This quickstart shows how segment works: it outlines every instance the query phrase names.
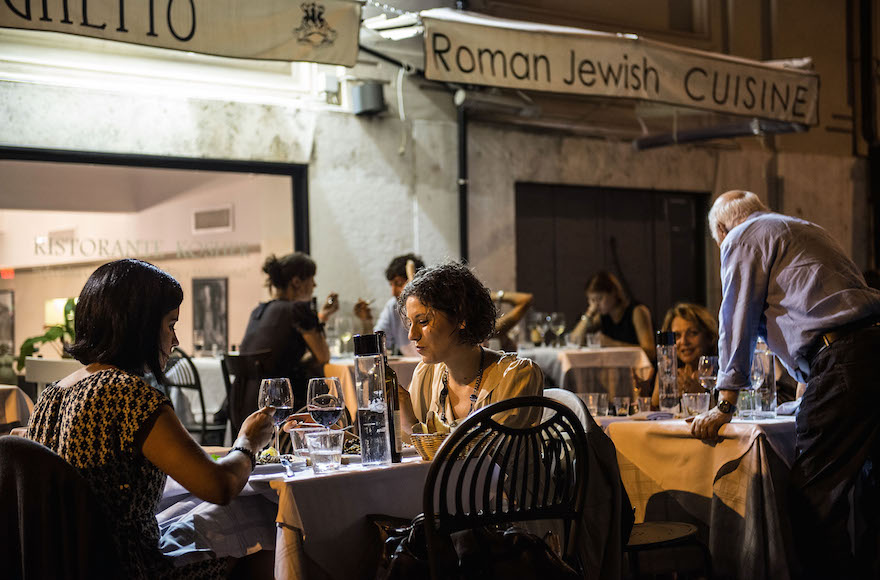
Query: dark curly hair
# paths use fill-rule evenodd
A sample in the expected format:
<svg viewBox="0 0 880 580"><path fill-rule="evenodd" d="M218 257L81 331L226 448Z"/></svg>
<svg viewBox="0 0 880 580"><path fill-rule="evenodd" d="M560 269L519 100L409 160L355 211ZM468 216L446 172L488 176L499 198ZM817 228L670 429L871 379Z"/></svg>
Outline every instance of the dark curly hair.
<svg viewBox="0 0 880 580"><path fill-rule="evenodd" d="M160 327L163 319L169 312L179 307L183 299L183 291L179 283L169 274L149 263L134 259L122 259L102 265L93 272L83 287L75 308L75 342L66 349L74 358L85 365L97 363L112 365L131 374L142 375L147 369L163 384L165 379L159 360Z"/></svg>
<svg viewBox="0 0 880 580"><path fill-rule="evenodd" d="M465 344L476 345L485 341L493 334L495 326L496 310L488 289L482 284L468 267L463 264L455 262L449 262L434 267L423 269L416 273L414 279L405 286L398 300L398 309L402 317L406 318L406 300L413 295L426 306L442 312L458 327L463 321L466 325L458 332L460 341Z"/></svg>
<svg viewBox="0 0 880 580"><path fill-rule="evenodd" d="M282 290L288 286L294 277L303 280L307 279L315 275L316 271L316 264L308 255L302 252L295 252L278 258L274 255L270 255L265 261L263 267L263 272L269 276L268 286Z"/></svg>

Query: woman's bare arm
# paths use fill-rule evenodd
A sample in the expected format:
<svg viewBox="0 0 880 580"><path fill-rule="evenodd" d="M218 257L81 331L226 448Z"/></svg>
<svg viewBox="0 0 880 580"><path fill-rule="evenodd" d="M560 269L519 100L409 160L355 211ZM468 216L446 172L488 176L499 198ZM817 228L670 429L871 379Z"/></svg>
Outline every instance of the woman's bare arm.
<svg viewBox="0 0 880 580"><path fill-rule="evenodd" d="M164 406L143 443L142 452L147 459L193 494L203 500L223 505L235 498L244 486L251 472L251 460L245 453L232 452L217 461L212 460L186 430L170 406ZM256 453L267 443L273 432L272 409L268 408L256 412L246 419L234 444Z"/></svg>

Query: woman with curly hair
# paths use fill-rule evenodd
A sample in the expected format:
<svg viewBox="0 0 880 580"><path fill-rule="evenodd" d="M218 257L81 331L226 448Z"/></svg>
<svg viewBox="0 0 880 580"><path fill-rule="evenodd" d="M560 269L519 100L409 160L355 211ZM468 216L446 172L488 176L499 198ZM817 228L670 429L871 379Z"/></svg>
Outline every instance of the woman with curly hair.
<svg viewBox="0 0 880 580"><path fill-rule="evenodd" d="M503 353L483 348L481 344L494 332L496 313L489 291L466 266L459 263L447 263L419 271L399 296L399 309L409 328L409 336L422 360L415 369L408 396L404 395L401 405L403 430L410 434L414 424L422 423L427 432L446 432L476 410L497 401L513 397L540 395L543 389L543 373L531 360L517 358L516 353ZM528 413L506 417L509 424L529 424L541 418Z"/></svg>

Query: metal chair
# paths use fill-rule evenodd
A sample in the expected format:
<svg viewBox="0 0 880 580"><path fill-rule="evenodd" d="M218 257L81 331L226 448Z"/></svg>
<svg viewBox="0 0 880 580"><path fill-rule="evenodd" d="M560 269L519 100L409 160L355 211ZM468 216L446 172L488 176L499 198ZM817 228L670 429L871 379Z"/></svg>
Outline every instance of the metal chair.
<svg viewBox="0 0 880 580"><path fill-rule="evenodd" d="M437 452L426 478L423 497L424 527L432 578L440 578L438 553L450 534L463 530L534 520L554 520L562 523L562 557L570 566L576 562L576 550L588 474L587 447L585 432L577 416L564 405L544 397L519 397L498 402L478 411L464 421L447 439ZM534 426L516 427L504 425L505 413L526 408L550 409L554 412Z"/></svg>
<svg viewBox="0 0 880 580"><path fill-rule="evenodd" d="M201 413L201 419L200 424L192 425L185 425L188 431L199 434L199 442L203 445L211 444L216 445L222 445L226 427L225 423L218 425L212 422L208 423L204 397L199 374L191 358L180 347L175 347L166 365L165 373L167 381L166 389L176 387L183 391L192 390L197 392Z"/></svg>

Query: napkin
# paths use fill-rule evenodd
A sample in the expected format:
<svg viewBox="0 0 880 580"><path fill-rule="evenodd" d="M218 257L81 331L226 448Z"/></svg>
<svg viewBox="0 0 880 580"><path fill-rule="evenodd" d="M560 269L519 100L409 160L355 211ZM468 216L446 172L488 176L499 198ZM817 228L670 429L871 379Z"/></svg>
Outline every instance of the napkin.
<svg viewBox="0 0 880 580"><path fill-rule="evenodd" d="M777 406L776 413L778 415L793 415L797 413L801 401L802 400L798 399L794 401L789 401L781 404Z"/></svg>
<svg viewBox="0 0 880 580"><path fill-rule="evenodd" d="M674 417L673 413L665 412L654 412L647 415L646 420L664 420L671 419Z"/></svg>

